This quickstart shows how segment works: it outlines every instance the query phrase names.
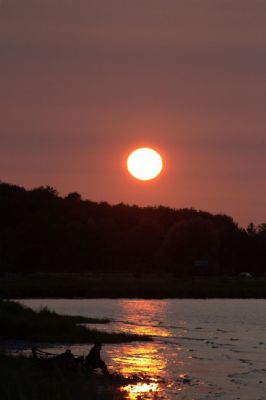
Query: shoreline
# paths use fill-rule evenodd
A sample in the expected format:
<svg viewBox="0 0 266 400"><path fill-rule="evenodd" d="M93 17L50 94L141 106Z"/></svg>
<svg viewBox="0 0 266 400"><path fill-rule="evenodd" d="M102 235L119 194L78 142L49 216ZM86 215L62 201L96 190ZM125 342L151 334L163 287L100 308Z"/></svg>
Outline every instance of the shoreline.
<svg viewBox="0 0 266 400"><path fill-rule="evenodd" d="M106 332L102 330L94 329L83 325L93 323L103 323L108 324L111 320L107 320L78 316L64 315L51 311L46 307L39 309L39 311L35 311L31 308L14 301L8 301L0 300L0 317L1 325L0 340L22 340L35 342L54 343L93 343L97 342L108 343L126 343L134 341L151 341L152 339L148 336L131 333L113 332Z"/></svg>
<svg viewBox="0 0 266 400"><path fill-rule="evenodd" d="M158 276L154 274L147 274L140 277L135 277L131 275L122 274L30 274L23 276L9 276L0 278L0 298L11 299L36 299L41 298L60 299L97 299L101 298L112 299L126 298L131 299L225 299L266 299L266 277L245 278L237 277L198 277L182 278L172 275L168 275Z"/></svg>

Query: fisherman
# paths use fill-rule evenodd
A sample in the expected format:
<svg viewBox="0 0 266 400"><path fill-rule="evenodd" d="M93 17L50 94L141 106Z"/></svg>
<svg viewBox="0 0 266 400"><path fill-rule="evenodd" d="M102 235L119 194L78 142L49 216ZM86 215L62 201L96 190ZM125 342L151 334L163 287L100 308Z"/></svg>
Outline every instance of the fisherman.
<svg viewBox="0 0 266 400"><path fill-rule="evenodd" d="M86 356L85 361L85 367L91 371L92 371L97 368L101 369L102 373L106 376L108 376L109 372L106 363L102 360L100 356L100 352L102 347L101 343L98 342L94 344L94 345L91 349L88 355Z"/></svg>

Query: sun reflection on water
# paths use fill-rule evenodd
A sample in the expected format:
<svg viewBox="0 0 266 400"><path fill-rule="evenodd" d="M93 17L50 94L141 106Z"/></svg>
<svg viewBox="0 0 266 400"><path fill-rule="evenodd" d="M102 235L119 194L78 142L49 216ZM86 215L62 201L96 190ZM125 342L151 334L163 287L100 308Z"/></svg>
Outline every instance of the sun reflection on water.
<svg viewBox="0 0 266 400"><path fill-rule="evenodd" d="M167 305L167 302L162 300L161 302L150 300L127 300L121 302L124 325L124 330L132 333L146 335L154 336L167 337L171 335L168 329L160 325L160 323L164 318L165 313ZM157 321L157 324L154 322Z"/></svg>
<svg viewBox="0 0 266 400"><path fill-rule="evenodd" d="M153 398L157 394L159 390L158 385L157 383L143 383L141 382L134 385L129 385L125 386L122 390L127 393L127 395L128 399L132 400L136 400L141 398L146 399Z"/></svg>
<svg viewBox="0 0 266 400"><path fill-rule="evenodd" d="M120 373L125 377L130 379L123 387L119 388L127 400L152 400L162 398L172 399L173 394L187 393L202 386L202 382L195 383L187 374L189 371L189 365L193 360L188 348L181 346L175 339L181 335L179 330L177 336L173 336L173 327L161 324L165 319L166 309L168 305L167 301L137 300L120 300L121 313L119 317L119 321L115 321L116 326L120 331L138 334L150 335L154 340L150 342L137 342L115 345L105 351L108 357L113 370Z"/></svg>
<svg viewBox="0 0 266 400"><path fill-rule="evenodd" d="M126 393L128 399L135 400L140 398L147 399L156 398L157 394L162 390L160 384L165 373L166 365L166 361L162 351L162 345L152 341L153 342L140 342L132 344L125 344L113 349L112 359L119 368L121 373L125 376L138 376L141 380L135 383L123 387L122 391ZM123 320L129 322L124 326L124 330L132 333L145 335L166 337L170 336L170 332L166 328L159 326L160 314L165 311L166 303L162 301L159 308L157 303L151 301L126 301L122 303L123 309ZM153 324L156 319L158 320L158 325ZM140 315L144 315L145 319L141 320Z"/></svg>
<svg viewBox="0 0 266 400"><path fill-rule="evenodd" d="M134 374L147 374L151 376L163 375L166 363L165 360L159 352L157 347L154 343L150 342L151 343L145 343L145 345L138 343L131 345L121 345L118 349L113 351L113 356L112 358L115 363L120 366L121 373L127 376Z"/></svg>

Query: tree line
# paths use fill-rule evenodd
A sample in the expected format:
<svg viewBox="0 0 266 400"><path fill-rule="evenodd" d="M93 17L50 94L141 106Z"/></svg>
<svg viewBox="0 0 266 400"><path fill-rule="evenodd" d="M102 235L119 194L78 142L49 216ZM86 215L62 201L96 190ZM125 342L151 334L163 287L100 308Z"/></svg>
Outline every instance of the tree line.
<svg viewBox="0 0 266 400"><path fill-rule="evenodd" d="M131 206L124 204L111 205L106 202L96 202L82 199L81 195L75 192L69 194L65 197L61 197L54 188L48 186L27 190L21 187L0 182L0 272L7 272L112 272L127 271L136 274L144 272L154 272L159 273L170 272L180 276L205 274L206 275L236 275L245 270L256 276L264 276L266 268L266 222L256 226L252 223L245 229L241 228L230 216L210 213L189 208L177 209L162 206L154 207L140 207L136 205Z"/></svg>

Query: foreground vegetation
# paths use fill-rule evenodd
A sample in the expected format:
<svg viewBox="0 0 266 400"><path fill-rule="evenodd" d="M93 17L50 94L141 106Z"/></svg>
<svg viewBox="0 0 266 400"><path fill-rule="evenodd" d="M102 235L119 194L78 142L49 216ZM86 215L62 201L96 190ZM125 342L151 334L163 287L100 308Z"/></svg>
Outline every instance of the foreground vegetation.
<svg viewBox="0 0 266 400"><path fill-rule="evenodd" d="M45 342L87 343L101 342L106 343L113 343L128 342L136 340L149 340L149 338L140 335L119 333L112 333L102 332L94 329L90 329L80 324L95 322L98 323L108 323L108 320L100 320L76 316L65 316L50 311L46 308L37 312L16 302L6 301L0 300L0 325L1 323L0 339L5 340L21 340Z"/></svg>
<svg viewBox="0 0 266 400"><path fill-rule="evenodd" d="M220 278L216 277L186 277L181 278L174 275L157 275L143 274L136 277L130 274L46 274L42 275L38 274L33 274L22 276L12 276L0 278L0 295L4 298L73 298L77 297L82 298L188 298L266 298L266 278L254 278L248 279L237 277L233 278L227 277Z"/></svg>
<svg viewBox="0 0 266 400"><path fill-rule="evenodd" d="M86 399L95 400L122 400L126 396L119 390L121 385L127 381L122 378L111 380L102 376L89 376L87 372L81 369L75 370L68 370L58 366L57 363L21 357L13 357L0 354L0 396L1 400L82 400Z"/></svg>

